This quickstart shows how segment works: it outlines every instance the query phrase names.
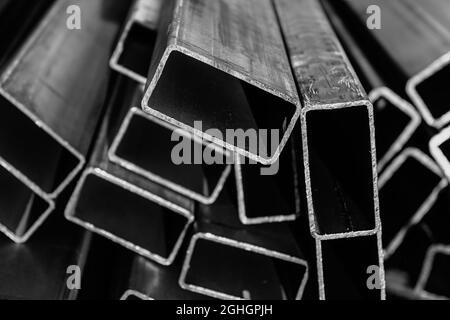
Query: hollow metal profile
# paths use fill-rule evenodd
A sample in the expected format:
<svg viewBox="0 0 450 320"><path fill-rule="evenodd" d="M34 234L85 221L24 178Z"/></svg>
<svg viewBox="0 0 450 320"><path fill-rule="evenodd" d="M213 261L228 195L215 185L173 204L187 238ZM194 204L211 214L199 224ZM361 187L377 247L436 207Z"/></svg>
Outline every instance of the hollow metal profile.
<svg viewBox="0 0 450 320"><path fill-rule="evenodd" d="M131 272L127 288L120 299L124 300L204 300L210 298L182 289L178 284L178 280L181 269L179 265L175 265L168 267L164 267L139 256L136 256L133 261Z"/></svg>
<svg viewBox="0 0 450 320"><path fill-rule="evenodd" d="M108 135L111 116L114 112L114 106L120 105L120 100L124 95L124 89L131 83L120 77L115 86L114 92L111 96L111 103L103 122L93 154L88 167L83 173L66 207L65 216L68 220L109 239L136 253L163 265L170 265L174 260L189 227L194 220L194 202L153 182L108 161L107 153L108 147Z"/></svg>
<svg viewBox="0 0 450 320"><path fill-rule="evenodd" d="M421 117L412 105L392 90L388 74L373 63L373 57L367 54L368 48L363 48L356 36L350 32L350 26L346 22L342 16L333 5L339 5L338 2L323 1L324 7L330 19L331 23L346 51L374 107L375 114L376 144L378 160L378 172L381 172L385 167L404 147L421 123Z"/></svg>
<svg viewBox="0 0 450 320"><path fill-rule="evenodd" d="M0 124L0 161L10 170L22 174L26 179L26 183L39 191L40 196L54 198L61 192L82 168L100 115L108 77L108 64L110 49L119 30L126 1L115 2L113 6L106 0L83 0L76 2L83 14L80 30L71 30L66 25L68 17L66 10L73 3L68 0L56 1L38 26L2 74L0 82L0 102L2 113ZM53 174L60 160L69 166L56 180ZM83 65L83 68L73 68L76 64Z"/></svg>
<svg viewBox="0 0 450 320"><path fill-rule="evenodd" d="M133 106L129 111L122 123L108 153L110 161L151 180L163 186L204 204L211 204L216 200L231 171L231 167L229 159L231 157L228 151L212 144L206 142L191 134L179 129L168 123L146 113ZM175 163L172 154L178 143L187 142L191 150L187 163ZM205 164L202 159L199 163L195 162L198 157L198 152L201 158L209 150L210 155L215 154L220 157L222 164ZM151 145L146 144L148 137L155 137ZM180 142L174 141L179 138Z"/></svg>
<svg viewBox="0 0 450 320"><path fill-rule="evenodd" d="M286 53L276 16L270 0L224 0L216 1L172 0L166 2L163 10L154 60L151 65L148 78L148 85L142 104L144 111L198 136L203 139L266 165L276 162L298 119L301 106ZM274 133L270 142L258 139L258 135L265 130ZM286 130L283 130L283 123L287 123Z"/></svg>
<svg viewBox="0 0 450 320"><path fill-rule="evenodd" d="M311 233L318 240L336 239L376 234L380 228L377 180L377 166L375 140L373 107L362 87L319 2L315 0L277 0L275 3L297 81L304 106L301 111L302 137L306 190ZM350 209L344 202L342 210L333 216L327 207L315 199L346 192L354 201L354 206ZM327 188L323 182L324 167L341 184ZM352 211L357 211L365 217L352 217ZM320 161L311 160L312 151L316 154Z"/></svg>
<svg viewBox="0 0 450 320"><path fill-rule="evenodd" d="M450 246L442 244L434 244L428 249L419 279L415 288L415 292L425 299L440 300L450 300L450 293L448 290L448 286L449 274L448 269L450 261Z"/></svg>
<svg viewBox="0 0 450 320"><path fill-rule="evenodd" d="M136 0L132 8L121 36L112 56L110 61L110 65L112 69L144 85L147 80L147 74L150 66L151 58L156 43L158 24L163 0Z"/></svg>
<svg viewBox="0 0 450 320"><path fill-rule="evenodd" d="M285 230L284 234L259 233L254 231L235 229L203 222L198 224L195 233L190 242L179 280L180 286L184 289L215 298L222 299L250 300L297 300L302 298L308 275L308 264L301 256L293 239L288 237L289 231Z"/></svg>
<svg viewBox="0 0 450 320"><path fill-rule="evenodd" d="M394 62L404 79L407 93L418 109L426 123L435 127L440 128L450 121L450 114L448 110L448 104L449 98L446 83L449 74L450 66L450 4L444 0L421 1L417 0L403 0L399 1L379 0L373 1L343 0L356 15L360 22L366 27L367 15L366 11L369 6L376 5L381 9L382 19L382 27L376 30L372 30L370 34L389 58Z"/></svg>
<svg viewBox="0 0 450 320"><path fill-rule="evenodd" d="M275 223L295 220L300 215L300 196L296 154L294 139L295 133L293 133L288 143L289 150L285 150L280 156L276 164L268 167L254 164L246 164L240 156L236 156L234 166L238 205L239 219L245 225L269 223Z"/></svg>
<svg viewBox="0 0 450 320"><path fill-rule="evenodd" d="M379 179L380 197L382 203L383 221L384 225L383 232L383 240L386 258L390 257L400 245L409 227L420 222L431 209L436 202L441 191L448 185L448 181L443 176L439 168L431 158L418 149L408 148L403 151L385 170ZM420 188L408 182L412 175L416 181L420 182Z"/></svg>
<svg viewBox="0 0 450 320"><path fill-rule="evenodd" d="M0 232L4 233L9 238L16 243L25 243L47 218L54 209L55 205L53 201L41 196L38 191L32 186L26 184L26 180L18 173L6 167L0 162L0 186L2 186L2 191L0 194Z"/></svg>

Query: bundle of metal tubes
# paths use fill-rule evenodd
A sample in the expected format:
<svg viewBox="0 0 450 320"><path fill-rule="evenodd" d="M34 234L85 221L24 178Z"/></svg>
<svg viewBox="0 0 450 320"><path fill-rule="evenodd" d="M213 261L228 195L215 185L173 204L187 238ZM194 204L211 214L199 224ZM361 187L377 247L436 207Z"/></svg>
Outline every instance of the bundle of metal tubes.
<svg viewBox="0 0 450 320"><path fill-rule="evenodd" d="M450 1L444 0L76 0L0 0L0 299L98 299L189 300L222 299L253 300L319 300L449 299L450 295L450 108L446 105L450 99Z"/></svg>

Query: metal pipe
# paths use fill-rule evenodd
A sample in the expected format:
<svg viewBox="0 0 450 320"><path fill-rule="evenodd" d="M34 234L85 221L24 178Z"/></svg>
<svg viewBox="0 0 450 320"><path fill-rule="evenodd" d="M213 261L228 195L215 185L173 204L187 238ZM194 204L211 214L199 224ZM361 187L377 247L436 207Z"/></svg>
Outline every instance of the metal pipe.
<svg viewBox="0 0 450 320"><path fill-rule="evenodd" d="M375 117L376 144L378 160L378 172L381 172L385 167L404 147L421 123L421 119L419 114L409 102L404 99L392 89L389 74L375 65L367 53L367 48L363 49L361 42L357 37L350 32L350 27L339 12L337 8L332 5L337 2L327 1L323 1L324 6L332 24L352 63L374 107Z"/></svg>
<svg viewBox="0 0 450 320"><path fill-rule="evenodd" d="M55 3L3 73L0 82L0 102L2 113L0 120L0 162L10 170L22 174L26 179L27 184L39 190L39 196L54 198L63 190L82 168L99 119L100 119L108 76L108 64L110 49L119 30L120 24L124 17L123 10L127 5L127 0L111 3L107 0L83 0L76 2L82 12L81 29L90 31L71 30L65 26L68 18L67 9L73 3L69 0L62 0ZM60 161L70 164L65 172L55 182L55 169Z"/></svg>
<svg viewBox="0 0 450 320"><path fill-rule="evenodd" d="M131 10L124 29L121 35L110 61L110 65L112 69L144 85L145 85L153 51L156 44L157 35L157 31L161 9L163 2L162 0L136 0Z"/></svg>
<svg viewBox="0 0 450 320"><path fill-rule="evenodd" d="M277 10L304 106L301 111L302 133L306 189L311 232L317 240L334 239L376 234L380 228L377 181L377 168L374 126L373 107L362 87L319 2L315 0L275 0ZM318 203L320 199L331 195L341 203L342 207L333 207ZM341 185L326 185L322 182L324 173L323 166ZM339 194L347 194L354 200L354 205L350 206L339 200ZM318 155L319 161L312 160L312 152ZM338 214L332 215L330 210L339 210Z"/></svg>
<svg viewBox="0 0 450 320"><path fill-rule="evenodd" d="M75 288L69 287L67 283L74 284L78 281L69 281L69 277L75 274L74 269L69 269L70 266L79 267L79 276L83 277L83 273L91 241L91 232L79 230L63 219L61 215L55 213L28 243L19 245L11 243L4 238L0 239L0 282L0 299L5 300L76 300L80 291Z"/></svg>
<svg viewBox="0 0 450 320"><path fill-rule="evenodd" d="M359 21L361 26L366 28L367 8L372 5L377 5L381 10L381 28L368 32L385 54L402 74L403 82L407 93L418 109L426 123L437 128L441 128L450 121L450 116L447 105L449 98L446 79L449 75L450 51L450 6L448 1L442 0L421 1L413 0L390 1L386 0L343 0Z"/></svg>
<svg viewBox="0 0 450 320"><path fill-rule="evenodd" d="M129 111L122 123L109 150L108 155L111 162L185 196L205 204L211 204L216 200L231 171L230 156L228 151L209 143L205 142L191 134L178 129L171 124L160 120L133 106ZM207 154L215 154L215 159L220 159L221 163L206 163L202 160L196 163L198 157ZM174 157L174 151L180 145L187 146L188 150L184 150L175 156L183 157L179 164ZM153 137L151 144L148 144L148 137Z"/></svg>
<svg viewBox="0 0 450 320"><path fill-rule="evenodd" d="M433 206L442 190L448 185L448 182L443 176L437 165L425 154L418 149L408 148L399 155L386 169L380 177L379 183L383 226L383 245L385 249L385 254L387 258L394 253L402 241L408 228L412 225L420 222ZM414 180L420 182L420 189L415 185L408 182L413 175Z"/></svg>
<svg viewBox="0 0 450 320"><path fill-rule="evenodd" d="M295 133L293 133L288 143L290 150L286 150L280 156L277 163L269 167L253 164L246 164L244 159L239 156L235 156L235 163L234 168L237 192L239 219L244 225L282 222L295 220L300 214L300 202L299 179L297 169L297 156L295 140Z"/></svg>
<svg viewBox="0 0 450 320"><path fill-rule="evenodd" d="M275 14L270 0L236 0L218 1L168 0L162 14L156 51L149 72L147 88L142 104L144 111L198 136L208 141L266 165L276 162L298 119L301 106ZM271 141L257 138L262 131L273 133ZM286 130L282 130L286 122Z"/></svg>
<svg viewBox="0 0 450 320"><path fill-rule="evenodd" d="M4 233L9 238L16 243L25 243L55 208L54 201L41 197L36 189L26 184L20 174L16 175L14 171L9 170L0 163L0 186L2 186L2 191L0 194L0 232Z"/></svg>
<svg viewBox="0 0 450 320"><path fill-rule="evenodd" d="M130 92L129 87L134 88L135 84L121 77L115 84L109 105L92 157L79 182L66 208L65 215L67 219L91 231L99 234L145 257L164 265L169 265L173 262L187 231L194 218L194 202L161 186L108 161L107 155L110 125L113 121L111 116L122 109L122 98L127 102L126 93Z"/></svg>
<svg viewBox="0 0 450 320"><path fill-rule="evenodd" d="M443 172L447 179L450 179L450 163L449 159L450 153L450 126L444 129L433 137L431 139L429 142L429 149L431 154Z"/></svg>
<svg viewBox="0 0 450 320"><path fill-rule="evenodd" d="M203 223L199 223L191 240L183 266L179 281L181 287L194 292L221 299L254 300L268 299L273 300L294 300L301 299L308 276L308 264L302 257L288 230L280 228L277 232L270 233L230 228L224 225L218 225Z"/></svg>

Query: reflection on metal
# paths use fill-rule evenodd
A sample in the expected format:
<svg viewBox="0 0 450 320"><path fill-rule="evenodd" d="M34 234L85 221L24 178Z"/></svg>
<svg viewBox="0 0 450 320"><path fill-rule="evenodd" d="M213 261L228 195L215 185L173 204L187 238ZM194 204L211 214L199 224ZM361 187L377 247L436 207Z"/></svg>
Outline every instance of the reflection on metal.
<svg viewBox="0 0 450 320"><path fill-rule="evenodd" d="M53 201L41 197L35 188L26 184L24 179L20 174L6 168L1 163L0 170L0 184L2 191L0 194L0 231L13 241L17 243L25 243L47 218L55 207Z"/></svg>
<svg viewBox="0 0 450 320"><path fill-rule="evenodd" d="M153 51L156 43L157 33L157 29L163 0L136 0L132 8L124 29L110 61L111 68L140 83L145 85Z"/></svg>
<svg viewBox="0 0 450 320"><path fill-rule="evenodd" d="M107 0L82 0L77 2L83 13L82 27L90 32L82 32L66 28L66 8L73 3L69 0L62 0L55 3L3 73L0 82L0 104L2 112L0 119L0 162L14 174L22 174L27 184L38 191L39 196L52 198L57 196L82 168L100 116L108 75L109 50L119 30L126 1L114 2L114 6ZM56 179L56 169L63 160L68 166ZM75 62L84 68L73 68Z"/></svg>
<svg viewBox="0 0 450 320"><path fill-rule="evenodd" d="M126 116L112 144L108 154L111 161L133 172L149 179L163 186L190 198L205 204L211 204L216 200L231 171L228 151L209 143L202 142L202 140L146 113L139 109L132 107ZM175 164L172 155L176 145L188 143L190 148L189 163ZM203 158L200 164L195 163L199 153L202 158L205 153L205 149L212 150L210 154L218 155L224 164L205 164ZM148 137L153 137L152 143L148 145ZM180 138L181 142L176 142L173 138Z"/></svg>
<svg viewBox="0 0 450 320"><path fill-rule="evenodd" d="M217 225L207 224L197 225L197 229L191 240L183 266L179 281L181 287L194 292L220 299L255 300L268 299L273 300L286 299L290 300L302 298L308 275L308 264L301 256L288 230L284 228L284 233L262 233L254 232L244 229L235 229Z"/></svg>
<svg viewBox="0 0 450 320"><path fill-rule="evenodd" d="M450 71L450 3L445 0L433 0L429 1L413 0L401 0L397 1L383 0L344 0L365 28L367 19L366 8L371 5L378 5L382 10L382 28L378 30L373 30L370 35L374 38L381 48L402 74L406 85L406 91L418 109L427 124L440 128L450 121L450 113L448 109L449 93L446 82Z"/></svg>
<svg viewBox="0 0 450 320"><path fill-rule="evenodd" d="M428 252L427 252L419 279L415 288L415 292L425 299L436 300L450 300L450 295L447 288L449 277L450 248L450 246L441 244L435 244L429 248Z"/></svg>
<svg viewBox="0 0 450 320"><path fill-rule="evenodd" d="M311 232L316 239L320 240L345 238L376 234L380 229L377 181L377 166L375 146L373 107L366 95L318 0L276 0L275 3L297 81L304 104L301 114L306 189ZM333 209L340 211L335 215L331 215L328 208L318 208L324 206L319 199L332 196L342 205ZM325 173L340 182L333 185L323 183ZM347 193L354 202L350 208L341 198ZM317 159L312 159L312 153L316 154Z"/></svg>
<svg viewBox="0 0 450 320"><path fill-rule="evenodd" d="M201 0L166 0L162 13L158 39L148 78L148 84L142 105L144 111L200 137L266 165L276 162L298 119L301 106L275 13L270 0L221 0L217 1ZM258 134L264 130L271 132L277 130L280 139L274 139L269 143L255 137L257 145L235 138L234 132L243 131L248 134ZM283 131L283 125L286 121L287 129ZM201 121L201 128L194 122Z"/></svg>
<svg viewBox="0 0 450 320"><path fill-rule="evenodd" d="M187 231L194 218L194 202L144 178L108 161L107 153L109 125L112 120L111 116L116 106L120 111L123 106L121 102L126 103L127 90L132 84L124 78L120 78L115 85L110 104L101 129L95 149L88 167L84 172L66 208L65 215L67 219L107 238L137 253L164 265L169 265L173 262Z"/></svg>
<svg viewBox="0 0 450 320"><path fill-rule="evenodd" d="M374 107L375 115L376 142L378 158L378 172L381 172L390 161L400 152L419 126L421 121L420 115L418 113L410 103L402 98L391 89L389 76L386 71L375 65L367 52L371 49L363 48L361 44L351 32L349 27L333 5L338 2L332 2L324 1L323 3L331 22L350 58Z"/></svg>
<svg viewBox="0 0 450 320"><path fill-rule="evenodd" d="M147 260L142 257L136 256L134 259L129 280L128 287L124 294L122 295L121 300L131 300L135 299L146 300L204 300L205 296L199 295L181 288L178 283L178 278L181 270L180 266L176 265L168 267L164 267Z"/></svg>
<svg viewBox="0 0 450 320"><path fill-rule="evenodd" d="M436 202L441 191L448 185L448 181L443 177L441 172L436 164L425 154L417 149L408 148L404 151L388 166L380 177L379 181L380 195L382 202L383 221L384 225L383 240L386 258L389 258L397 249L403 240L408 229L412 225L419 223L430 210ZM420 182L422 188L417 188L415 184L404 183L412 176Z"/></svg>
<svg viewBox="0 0 450 320"><path fill-rule="evenodd" d="M447 127L440 132L431 139L429 144L430 152L436 162L444 173L447 179L450 179L450 163L449 159L450 153L449 147L450 139L450 127Z"/></svg>

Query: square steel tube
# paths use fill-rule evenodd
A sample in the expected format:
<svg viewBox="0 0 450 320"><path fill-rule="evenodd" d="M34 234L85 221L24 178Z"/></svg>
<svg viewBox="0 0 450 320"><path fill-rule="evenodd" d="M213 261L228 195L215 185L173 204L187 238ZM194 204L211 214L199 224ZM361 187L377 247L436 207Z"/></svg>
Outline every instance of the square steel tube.
<svg viewBox="0 0 450 320"><path fill-rule="evenodd" d="M270 0L222 0L218 1L202 0L171 0L166 2L163 10L155 54L150 68L146 92L142 104L144 111L173 124L204 139L266 165L276 162L296 123L300 113L300 103L276 15ZM279 137L269 142L258 139L258 134L263 130L277 133Z"/></svg>

